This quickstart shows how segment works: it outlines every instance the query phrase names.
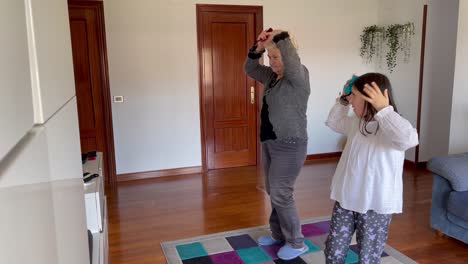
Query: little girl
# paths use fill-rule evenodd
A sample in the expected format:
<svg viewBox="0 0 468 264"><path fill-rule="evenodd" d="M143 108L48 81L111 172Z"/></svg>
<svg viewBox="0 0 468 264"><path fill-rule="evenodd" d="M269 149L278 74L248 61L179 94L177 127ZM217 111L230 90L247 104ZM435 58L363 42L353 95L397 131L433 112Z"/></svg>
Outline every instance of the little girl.
<svg viewBox="0 0 468 264"><path fill-rule="evenodd" d="M419 144L417 132L408 121L398 114L392 96L391 84L385 75L377 73L367 73L356 79L352 87L352 92L343 96L335 104L330 111L326 125L336 132L346 135L347 141L332 181L331 190L331 199L336 201L333 209L330 233L327 238L325 251L326 263L345 263L346 257L353 234L356 230L357 244L361 263L380 263L380 258L386 242L392 214L402 212L402 180L403 166L406 150ZM349 104L353 108L355 116L348 116Z"/></svg>

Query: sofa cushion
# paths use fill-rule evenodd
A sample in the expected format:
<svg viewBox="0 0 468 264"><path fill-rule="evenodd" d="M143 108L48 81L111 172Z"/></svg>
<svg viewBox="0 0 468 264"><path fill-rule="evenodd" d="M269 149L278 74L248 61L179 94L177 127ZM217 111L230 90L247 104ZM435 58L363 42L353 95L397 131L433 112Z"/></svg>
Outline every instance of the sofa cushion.
<svg viewBox="0 0 468 264"><path fill-rule="evenodd" d="M464 192L460 192L452 191L449 195L449 197L447 203L447 211L454 215L455 215L464 220L468 222L468 191Z"/></svg>
<svg viewBox="0 0 468 264"><path fill-rule="evenodd" d="M447 179L450 183L453 189L457 191L468 191L468 153L459 154L435 157L430 160L427 165L428 169L434 173L439 175Z"/></svg>
<svg viewBox="0 0 468 264"><path fill-rule="evenodd" d="M448 212L446 216L449 222L451 223L449 228L453 228L453 224L463 229L466 229L461 232L457 232L458 234L456 235L462 235L463 237L463 232L466 232L465 236L467 240L466 241L467 245L468 243L468 222L459 217ZM450 236L454 237L458 237L456 236L450 235ZM465 241L464 239L460 239L460 240Z"/></svg>

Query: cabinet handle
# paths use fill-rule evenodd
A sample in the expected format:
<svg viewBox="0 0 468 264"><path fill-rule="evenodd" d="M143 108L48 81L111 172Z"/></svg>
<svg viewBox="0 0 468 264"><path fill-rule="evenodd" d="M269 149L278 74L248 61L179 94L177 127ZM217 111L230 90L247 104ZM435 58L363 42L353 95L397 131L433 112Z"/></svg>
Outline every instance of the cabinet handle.
<svg viewBox="0 0 468 264"><path fill-rule="evenodd" d="M250 90L251 100L251 104L255 104L255 90L254 86L251 86L251 92Z"/></svg>

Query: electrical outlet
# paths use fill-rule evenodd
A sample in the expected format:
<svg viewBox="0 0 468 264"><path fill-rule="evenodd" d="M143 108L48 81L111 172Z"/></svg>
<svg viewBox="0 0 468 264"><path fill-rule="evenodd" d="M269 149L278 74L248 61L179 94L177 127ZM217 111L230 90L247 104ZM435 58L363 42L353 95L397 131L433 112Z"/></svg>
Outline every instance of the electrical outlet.
<svg viewBox="0 0 468 264"><path fill-rule="evenodd" d="M114 102L117 103L123 103L124 101L124 97L122 96L114 96Z"/></svg>

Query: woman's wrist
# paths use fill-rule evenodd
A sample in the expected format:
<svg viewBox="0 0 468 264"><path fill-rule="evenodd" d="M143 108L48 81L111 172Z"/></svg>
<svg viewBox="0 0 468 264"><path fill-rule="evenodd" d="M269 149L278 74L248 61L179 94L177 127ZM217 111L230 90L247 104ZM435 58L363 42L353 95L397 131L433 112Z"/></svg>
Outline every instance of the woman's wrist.
<svg viewBox="0 0 468 264"><path fill-rule="evenodd" d="M266 50L260 50L262 49L258 50L258 45L254 44L256 45L252 46L250 50L249 49L248 57L252 59L257 59L261 57L265 51Z"/></svg>
<svg viewBox="0 0 468 264"><path fill-rule="evenodd" d="M263 54L265 51L265 49L263 48L257 47L255 50L255 52L259 54Z"/></svg>

